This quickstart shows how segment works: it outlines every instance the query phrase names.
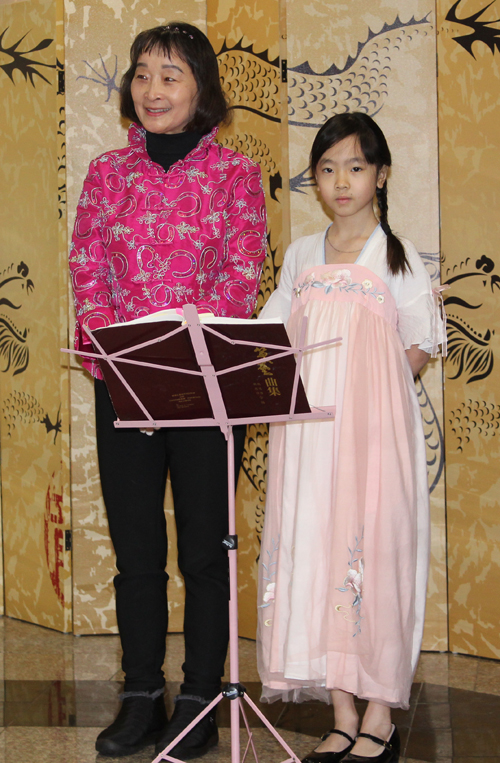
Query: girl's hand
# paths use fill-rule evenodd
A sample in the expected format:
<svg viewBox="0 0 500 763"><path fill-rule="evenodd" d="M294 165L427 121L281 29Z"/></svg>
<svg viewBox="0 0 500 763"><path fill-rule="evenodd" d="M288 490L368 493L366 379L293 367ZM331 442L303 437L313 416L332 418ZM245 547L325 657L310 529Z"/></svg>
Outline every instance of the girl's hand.
<svg viewBox="0 0 500 763"><path fill-rule="evenodd" d="M425 366L430 358L430 354L420 349L419 349L418 345L413 345L405 351L413 374L414 379L418 375Z"/></svg>

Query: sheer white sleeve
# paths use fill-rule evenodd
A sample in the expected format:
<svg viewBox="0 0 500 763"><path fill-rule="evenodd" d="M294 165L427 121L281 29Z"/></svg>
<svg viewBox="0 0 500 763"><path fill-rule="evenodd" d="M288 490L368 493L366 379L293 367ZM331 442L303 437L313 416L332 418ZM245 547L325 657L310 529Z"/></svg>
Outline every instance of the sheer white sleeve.
<svg viewBox="0 0 500 763"><path fill-rule="evenodd" d="M418 345L419 349L429 353L432 357L436 357L439 347L445 339L445 328L441 315L439 297L434 294L429 275L417 251L410 241L403 241L412 272L398 277L400 280L397 299L398 317L398 331L405 349L409 349L413 345Z"/></svg>
<svg viewBox="0 0 500 763"><path fill-rule="evenodd" d="M258 317L261 318L280 318L286 326L291 311L292 293L294 281L294 276L292 272L293 263L294 261L292 247L289 247L285 255L284 262L281 271L279 283L277 288L270 297Z"/></svg>

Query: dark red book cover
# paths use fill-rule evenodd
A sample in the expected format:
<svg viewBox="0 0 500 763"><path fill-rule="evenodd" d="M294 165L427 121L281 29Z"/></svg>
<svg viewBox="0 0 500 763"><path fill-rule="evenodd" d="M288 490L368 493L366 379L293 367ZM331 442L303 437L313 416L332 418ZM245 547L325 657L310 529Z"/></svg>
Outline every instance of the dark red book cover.
<svg viewBox="0 0 500 763"><path fill-rule="evenodd" d="M165 335L163 339L142 349L130 350L121 357L171 368L164 370L125 363L116 363L119 370L154 420L212 418L213 413L202 376L181 373L171 369L200 371L188 329L171 335L180 325L180 321L163 319L158 321L126 323L96 330L94 336L106 353L116 352ZM287 414L289 410L295 371L295 358L291 355L273 360L280 350L232 344L214 335L203 326L205 339L213 366L218 371L257 359L262 360L259 364L217 376L229 419ZM290 343L283 324L252 320L236 323L224 323L223 318L208 325L227 338L289 347ZM144 419L144 414L108 362L99 361L118 417L122 421L134 421ZM294 413L306 413L311 412L300 380Z"/></svg>

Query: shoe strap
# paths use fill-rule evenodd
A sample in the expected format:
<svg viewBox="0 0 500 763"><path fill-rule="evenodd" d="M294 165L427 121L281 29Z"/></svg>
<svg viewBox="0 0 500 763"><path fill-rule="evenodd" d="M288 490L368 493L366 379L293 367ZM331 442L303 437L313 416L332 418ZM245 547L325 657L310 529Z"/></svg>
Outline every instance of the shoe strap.
<svg viewBox="0 0 500 763"><path fill-rule="evenodd" d="M394 750L393 749L393 745L389 742L368 733L361 732L357 734L357 738L361 737L370 739L374 742L390 751Z"/></svg>
<svg viewBox="0 0 500 763"><path fill-rule="evenodd" d="M343 736L347 739L348 739L351 744L354 745L355 741L350 735L343 731L338 729L332 729L321 737L321 740L324 741L330 736L328 735L335 733Z"/></svg>

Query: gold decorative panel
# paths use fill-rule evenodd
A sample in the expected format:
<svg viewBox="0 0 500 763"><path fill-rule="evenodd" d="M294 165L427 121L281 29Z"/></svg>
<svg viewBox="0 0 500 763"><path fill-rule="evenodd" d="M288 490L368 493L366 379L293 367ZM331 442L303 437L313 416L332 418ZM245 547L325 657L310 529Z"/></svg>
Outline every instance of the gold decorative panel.
<svg viewBox="0 0 500 763"><path fill-rule="evenodd" d="M26 0L26 2L0 5L0 89L2 104L2 139L0 143L1 184L0 325L0 370L3 536L5 611L7 615L63 631L71 630L70 498L69 494L67 382L59 346L66 341L67 321L60 279L60 250L62 243L64 208L57 200L65 175L57 172L62 145L58 134L60 99L57 93L57 58L60 52L57 24L60 5L49 0Z"/></svg>
<svg viewBox="0 0 500 763"><path fill-rule="evenodd" d="M498 3L487 3L476 0L440 0L438 7L439 19L438 58L441 216L442 224L443 279L451 285L445 300L448 314L449 355L446 365L445 405L447 480L449 606L450 650L492 658L500 658L500 610L496 593L500 587L500 482L498 472L500 449L500 314L498 308L500 292L500 223L498 197L500 170L500 93Z"/></svg>
<svg viewBox="0 0 500 763"><path fill-rule="evenodd" d="M283 41L280 47L280 5L278 1L251 0L245 4L234 0L207 0L207 18L208 36L218 56L221 77L226 94L233 108L233 124L219 133L219 142L250 157L260 165L265 189L268 220L268 255L264 267L258 304L258 311L274 289L276 273L282 262L283 254L283 228L284 208L283 199L289 197L283 181L283 147L286 143L286 123L282 123L286 93L281 82L280 55L283 51ZM237 494L237 529L239 537L238 563L239 573L239 632L241 636L256 638L256 582L261 533L264 513L267 446L267 427L263 425L251 425L248 429Z"/></svg>

